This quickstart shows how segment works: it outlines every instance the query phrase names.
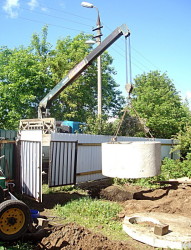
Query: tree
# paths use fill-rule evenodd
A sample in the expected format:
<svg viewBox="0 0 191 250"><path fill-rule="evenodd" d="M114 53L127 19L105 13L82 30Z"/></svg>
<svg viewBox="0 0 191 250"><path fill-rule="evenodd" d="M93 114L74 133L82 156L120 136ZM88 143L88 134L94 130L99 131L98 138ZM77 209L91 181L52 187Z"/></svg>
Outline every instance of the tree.
<svg viewBox="0 0 191 250"><path fill-rule="evenodd" d="M18 128L18 123L20 119L29 118L36 118L37 114L37 109L39 101L43 98L45 94L45 90L51 86L51 77L47 74L46 70L38 59L38 57L30 52L30 49L20 48L11 50L6 47L2 47L0 51L0 118L0 127L6 129L14 129Z"/></svg>
<svg viewBox="0 0 191 250"><path fill-rule="evenodd" d="M141 118L145 121L146 125L150 130L154 137L163 138L172 138L172 136L178 133L181 128L185 126L186 122L190 119L190 113L187 107L185 107L181 100L180 96L176 90L172 80L170 80L166 73L162 74L157 71L153 71L146 74L146 73L140 75L135 78L135 82L134 89L132 95L132 104L135 109ZM132 114L136 115L135 114L131 108Z"/></svg>
<svg viewBox="0 0 191 250"><path fill-rule="evenodd" d="M45 25L42 29L41 39L40 36L36 33L35 32L32 36L31 43L31 48L34 52L35 55L39 56L40 60L45 62L47 58L51 48L52 47L50 43L47 42L48 28L47 24L46 27Z"/></svg>

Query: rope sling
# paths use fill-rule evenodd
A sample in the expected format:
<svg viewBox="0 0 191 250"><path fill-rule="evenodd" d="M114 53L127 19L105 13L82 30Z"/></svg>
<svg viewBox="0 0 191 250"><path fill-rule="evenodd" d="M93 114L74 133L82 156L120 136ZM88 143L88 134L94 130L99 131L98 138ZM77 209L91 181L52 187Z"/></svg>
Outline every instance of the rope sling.
<svg viewBox="0 0 191 250"><path fill-rule="evenodd" d="M142 119L141 118L136 110L133 105L131 99L131 93L133 89L132 79L132 75L131 56L131 47L130 36L127 38L126 36L125 41L125 49L126 73L126 83L125 88L128 94L127 100L128 99L129 99L129 103L130 109L128 107L128 103L127 101L127 105L119 122L116 132L114 136L114 137L110 140L114 142L117 141L117 137L118 135L124 120L125 116L127 112L130 114L130 110L131 108L134 112L142 128L145 135L145 137L155 139L150 130L146 125L144 120ZM128 38L128 42L127 40ZM129 71L129 75L128 73Z"/></svg>

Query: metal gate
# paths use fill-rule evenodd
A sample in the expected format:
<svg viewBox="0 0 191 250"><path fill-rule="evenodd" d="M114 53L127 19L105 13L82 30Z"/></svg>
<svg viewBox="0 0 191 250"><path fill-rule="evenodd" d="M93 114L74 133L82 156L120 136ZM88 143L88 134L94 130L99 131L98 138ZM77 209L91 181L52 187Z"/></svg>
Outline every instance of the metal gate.
<svg viewBox="0 0 191 250"><path fill-rule="evenodd" d="M21 181L22 193L26 193L25 194L34 198L40 202L42 201L42 174L41 176L42 168L42 153L41 142L39 141L21 141Z"/></svg>
<svg viewBox="0 0 191 250"><path fill-rule="evenodd" d="M50 156L49 177L49 186L51 187L67 185L75 184L76 182L76 177L77 157L77 141L51 141L50 144Z"/></svg>

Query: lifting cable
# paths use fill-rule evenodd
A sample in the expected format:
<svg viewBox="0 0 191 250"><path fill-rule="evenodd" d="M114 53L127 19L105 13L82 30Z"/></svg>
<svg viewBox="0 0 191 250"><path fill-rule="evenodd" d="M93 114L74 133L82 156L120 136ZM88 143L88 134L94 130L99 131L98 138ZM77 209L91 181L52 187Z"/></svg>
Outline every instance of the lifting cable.
<svg viewBox="0 0 191 250"><path fill-rule="evenodd" d="M138 113L132 104L130 95L133 89L132 80L132 74L131 55L131 46L130 35L128 38L128 43L127 40L127 36L125 39L125 52L126 70L126 83L125 88L128 94L128 96L129 102L128 101L126 108L125 108L122 116L120 120L115 134L111 141L115 142L117 139L117 137L123 122L126 114L128 111L130 114L130 110L128 109L128 102L129 103L130 108L131 107L140 123L143 129L145 136L145 137L154 139L154 137L150 131L150 129L146 126L144 121L140 117ZM148 133L150 137L147 136Z"/></svg>
<svg viewBox="0 0 191 250"><path fill-rule="evenodd" d="M128 59L129 65L129 74L130 78L129 81L130 79L130 84L132 84L132 73L131 58L131 44L130 37L129 35L128 42L128 47L129 55ZM127 46L127 38L126 40L126 48Z"/></svg>
<svg viewBox="0 0 191 250"><path fill-rule="evenodd" d="M126 70L126 83L128 83L128 57L127 44L127 38L125 38L125 60L126 66L125 64L126 68L125 67Z"/></svg>
<svg viewBox="0 0 191 250"><path fill-rule="evenodd" d="M132 80L132 75L131 58L131 51L130 36L127 38L126 36L125 41L125 49L126 59L125 57L126 63L126 83L125 88L128 94L129 99L130 97L130 93L131 93L133 89ZM128 42L127 40L128 38ZM129 71L129 75L128 73Z"/></svg>

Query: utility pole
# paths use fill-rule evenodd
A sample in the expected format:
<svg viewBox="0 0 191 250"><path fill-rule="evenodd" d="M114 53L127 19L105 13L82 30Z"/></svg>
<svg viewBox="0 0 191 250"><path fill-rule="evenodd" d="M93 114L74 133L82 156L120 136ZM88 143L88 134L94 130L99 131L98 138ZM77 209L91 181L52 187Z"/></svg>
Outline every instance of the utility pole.
<svg viewBox="0 0 191 250"><path fill-rule="evenodd" d="M98 109L98 117L101 117L102 113L102 71L101 60L101 56L98 56L97 61L97 91ZM83 2L80 4L84 7L91 8L95 8L97 12L98 16L97 17L96 29L95 27L92 31L96 31L97 33L96 37L95 35L94 37L96 40L97 45L100 45L101 43L101 38L102 34L101 32L101 28L103 28L103 26L101 24L99 12L98 8L92 4L87 2Z"/></svg>
<svg viewBox="0 0 191 250"><path fill-rule="evenodd" d="M101 116L102 114L102 73L101 60L101 56L98 56L97 61L97 81L98 91L97 95L98 101L98 116ZM102 37L101 29L103 26L101 24L99 12L100 11L96 8L98 13L97 22L97 27L93 29L93 31L97 31L97 35L93 37L96 39L97 45L100 45L101 43L101 35Z"/></svg>

